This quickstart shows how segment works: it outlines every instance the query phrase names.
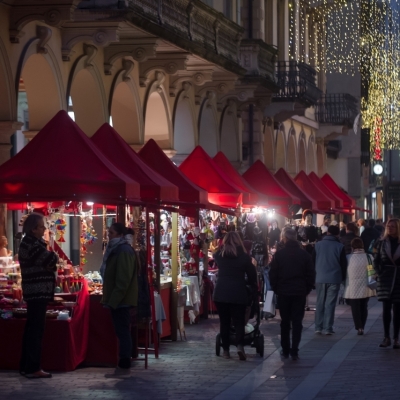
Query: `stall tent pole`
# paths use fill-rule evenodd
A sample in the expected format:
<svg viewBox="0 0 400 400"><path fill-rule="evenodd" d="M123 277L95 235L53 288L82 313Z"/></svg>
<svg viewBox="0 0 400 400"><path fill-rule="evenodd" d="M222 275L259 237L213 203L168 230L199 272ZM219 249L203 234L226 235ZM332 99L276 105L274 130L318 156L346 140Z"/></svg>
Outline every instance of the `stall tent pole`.
<svg viewBox="0 0 400 400"><path fill-rule="evenodd" d="M177 341L178 317L178 294L177 290L178 274L179 269L178 266L178 213L176 212L172 212L172 233L171 256L171 264L172 282L171 305L171 337L172 341Z"/></svg>
<svg viewBox="0 0 400 400"><path fill-rule="evenodd" d="M124 224L125 227L126 219L126 209L125 205L118 205L117 208L117 222Z"/></svg>
<svg viewBox="0 0 400 400"><path fill-rule="evenodd" d="M150 233L149 208L146 205L146 242L147 258L148 272L148 276L150 287L151 316L152 322L152 333L154 349L155 357L158 358L158 341L157 324L155 312L154 286L152 259L151 256Z"/></svg>

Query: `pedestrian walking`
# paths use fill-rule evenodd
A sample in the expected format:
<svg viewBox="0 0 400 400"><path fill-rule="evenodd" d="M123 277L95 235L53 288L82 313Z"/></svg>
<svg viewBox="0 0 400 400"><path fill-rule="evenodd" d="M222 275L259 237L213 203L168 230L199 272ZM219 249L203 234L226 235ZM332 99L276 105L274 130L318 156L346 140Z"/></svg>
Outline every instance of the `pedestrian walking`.
<svg viewBox="0 0 400 400"><path fill-rule="evenodd" d="M333 328L335 309L341 282L345 280L347 261L344 246L338 239L340 230L338 226L330 225L326 236L320 241L316 243L313 255L316 269L316 284L317 300L315 318L315 333L321 334L324 331L326 335L331 335L334 333Z"/></svg>
<svg viewBox="0 0 400 400"><path fill-rule="evenodd" d="M381 235L379 233L375 228L375 220L371 218L368 222L367 226L364 230L360 236L364 244L364 249L366 253L368 253L372 254L372 249L374 245L375 241L379 239Z"/></svg>
<svg viewBox="0 0 400 400"><path fill-rule="evenodd" d="M134 313L133 307L137 307L138 295L138 259L133 249L124 236L126 232L125 226L121 223L113 223L108 231L109 241L105 252L100 270L103 280L103 292L102 303L106 307L110 309L114 327L119 343L119 358L118 367L124 369L129 369L131 365L132 346L131 331L131 318Z"/></svg>
<svg viewBox="0 0 400 400"><path fill-rule="evenodd" d="M377 294L378 300L382 302L383 306L383 312L384 338L379 347L385 348L391 346L390 331L391 322L393 319L393 349L400 349L399 337L400 323L400 245L400 220L393 218L388 220L385 229L383 239L378 244L376 248L376 254L374 262L375 267L378 277Z"/></svg>
<svg viewBox="0 0 400 400"><path fill-rule="evenodd" d="M368 303L370 297L376 296L376 291L371 289L367 286L368 274L367 268L372 262L372 256L367 255L364 250L364 243L360 238L356 238L351 241L352 253L347 256L347 270L344 294L344 298L347 299L351 307L355 328L358 332L358 335L363 335L366 322L368 315Z"/></svg>
<svg viewBox="0 0 400 400"><path fill-rule="evenodd" d="M344 245L346 254L351 254L352 250L351 245L352 240L357 237L358 237L358 230L357 225L353 222L347 223L345 236L340 237L340 242Z"/></svg>
<svg viewBox="0 0 400 400"><path fill-rule="evenodd" d="M43 215L35 213L31 213L25 220L23 226L23 232L24 236L19 247L18 258L21 269L23 298L27 305L27 319L25 325L22 344L22 352L20 362L20 374L30 379L45 378L51 378L52 374L42 371L41 366L42 343L45 326L47 304L54 299L56 265L58 261L57 255L53 252L47 250L47 246L43 238L44 233L46 229L44 221Z"/></svg>
<svg viewBox="0 0 400 400"><path fill-rule="evenodd" d="M297 238L297 234L295 230L291 229L284 230L284 248L276 252L271 262L269 276L272 289L278 296L278 301L279 311L281 318L281 345L282 349L281 353L283 357L287 358L291 356L294 361L298 359L299 346L303 327L302 322L304 315L307 295L311 292L315 282L315 270L312 258L308 252L301 248ZM292 334L290 338L290 330L292 330Z"/></svg>
<svg viewBox="0 0 400 400"><path fill-rule="evenodd" d="M249 304L249 300L257 290L257 275L255 267L252 263L251 258L246 251L238 233L234 231L226 233L220 247L214 255L214 259L218 267L218 277L214 291L213 299L215 303L219 316L220 322L220 333L222 344L224 358L230 358L230 335L231 323L233 323L236 338L235 343L240 360L246 360L246 355L244 350L245 320L246 309ZM247 285L250 288L248 293Z"/></svg>

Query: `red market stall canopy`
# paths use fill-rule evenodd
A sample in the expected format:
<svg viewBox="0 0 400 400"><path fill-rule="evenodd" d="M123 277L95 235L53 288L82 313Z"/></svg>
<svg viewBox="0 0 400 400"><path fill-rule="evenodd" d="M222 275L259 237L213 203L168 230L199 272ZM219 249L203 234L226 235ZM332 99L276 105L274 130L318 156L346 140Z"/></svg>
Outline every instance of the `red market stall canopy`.
<svg viewBox="0 0 400 400"><path fill-rule="evenodd" d="M214 156L213 160L220 168L243 192L243 204L251 206L258 205L268 207L268 201L267 196L261 193L257 193L257 191L249 185L245 179L237 172L228 159L221 151Z"/></svg>
<svg viewBox="0 0 400 400"><path fill-rule="evenodd" d="M168 177L178 187L179 195L179 200L182 202L204 205L208 203L207 192L190 181L168 157L157 144L153 139L150 139L138 153L141 159L150 167L161 175L167 178Z"/></svg>
<svg viewBox="0 0 400 400"><path fill-rule="evenodd" d="M193 182L208 192L208 200L212 203L223 206L232 207L236 208L237 204L242 204L242 198L241 189L236 186L224 172L220 169L209 155L198 145L187 158L183 162L178 168Z"/></svg>
<svg viewBox="0 0 400 400"><path fill-rule="evenodd" d="M323 212L329 212L333 213L337 210L333 211L335 205L333 200L323 193L321 189L310 179L304 171L300 171L294 179L295 183L301 188L306 195L314 200L317 204L317 208Z"/></svg>
<svg viewBox="0 0 400 400"><path fill-rule="evenodd" d="M275 174L275 178L284 189L291 195L300 199L300 204L303 209L317 210L318 208L316 200L306 195L296 184L289 174L281 167Z"/></svg>
<svg viewBox="0 0 400 400"><path fill-rule="evenodd" d="M334 201L335 207L337 210L343 209L343 200L340 198L334 195L329 189L314 172L311 172L308 176L313 182L318 187L330 198Z"/></svg>
<svg viewBox="0 0 400 400"><path fill-rule="evenodd" d="M344 208L349 208L347 209L355 208L355 200L344 192L336 183L329 174L326 173L321 179L321 180L330 190L330 191L343 200L343 204Z"/></svg>
<svg viewBox="0 0 400 400"><path fill-rule="evenodd" d="M105 156L112 163L125 174L136 180L140 185L140 197L143 202L162 202L173 203L179 201L178 188L165 178L148 166L124 140L109 124L105 123L96 132L91 139L94 144Z"/></svg>
<svg viewBox="0 0 400 400"><path fill-rule="evenodd" d="M17 154L0 167L0 202L48 201L67 200L79 201L88 200L105 204L113 204L131 202L140 202L140 185L117 169L111 162L105 159L103 155L65 111L59 111L27 145Z"/></svg>
<svg viewBox="0 0 400 400"><path fill-rule="evenodd" d="M243 178L253 187L260 192L268 196L269 205L272 207L280 207L286 212L288 207L293 204L300 204L300 199L290 194L284 189L261 161L257 160L243 175Z"/></svg>

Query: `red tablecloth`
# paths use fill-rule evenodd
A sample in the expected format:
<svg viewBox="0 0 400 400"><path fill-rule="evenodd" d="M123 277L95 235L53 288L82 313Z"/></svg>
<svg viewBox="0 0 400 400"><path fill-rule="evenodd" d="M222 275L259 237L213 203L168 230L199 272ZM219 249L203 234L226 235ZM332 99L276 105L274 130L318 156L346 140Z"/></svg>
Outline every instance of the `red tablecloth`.
<svg viewBox="0 0 400 400"><path fill-rule="evenodd" d="M89 328L89 298L86 281L78 297L78 303L74 310L73 316L69 321L65 320L47 320L45 330L43 342L42 361L42 366L44 370L59 371L73 371L79 364L83 362L86 356ZM21 352L22 339L25 323L25 319L10 319L8 320L0 319L0 369L18 369Z"/></svg>
<svg viewBox="0 0 400 400"><path fill-rule="evenodd" d="M159 336L162 338L167 337L171 335L171 315L170 311L171 293L171 288L172 287L168 286L164 288L161 288L160 293L161 298L165 312L166 320L162 322L162 334Z"/></svg>
<svg viewBox="0 0 400 400"><path fill-rule="evenodd" d="M89 338L87 351L87 355L85 361L85 365L92 366L116 366L118 362L118 341L114 330L110 310L106 309L100 302L102 297L101 295L90 295L89 332Z"/></svg>

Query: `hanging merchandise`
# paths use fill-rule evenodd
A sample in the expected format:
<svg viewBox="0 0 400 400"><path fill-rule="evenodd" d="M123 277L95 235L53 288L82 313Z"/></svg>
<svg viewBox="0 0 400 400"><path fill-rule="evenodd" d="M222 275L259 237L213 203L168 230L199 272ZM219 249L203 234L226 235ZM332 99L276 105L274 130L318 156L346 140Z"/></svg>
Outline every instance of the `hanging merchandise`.
<svg viewBox="0 0 400 400"><path fill-rule="evenodd" d="M81 246L80 250L81 266L85 265L87 262L86 258L87 250L87 246L93 244L97 239L97 234L94 229L92 224L93 220L93 215L92 217L93 212L91 209L88 213L81 212L81 227L80 246Z"/></svg>
<svg viewBox="0 0 400 400"><path fill-rule="evenodd" d="M65 208L61 207L58 214L52 214L55 216L51 219L55 219L54 223L55 229L56 238L55 240L59 243L64 243L65 241L64 237L65 231L67 225L66 220L63 213Z"/></svg>

